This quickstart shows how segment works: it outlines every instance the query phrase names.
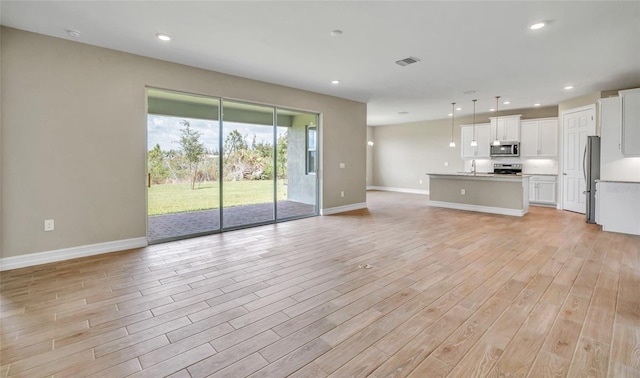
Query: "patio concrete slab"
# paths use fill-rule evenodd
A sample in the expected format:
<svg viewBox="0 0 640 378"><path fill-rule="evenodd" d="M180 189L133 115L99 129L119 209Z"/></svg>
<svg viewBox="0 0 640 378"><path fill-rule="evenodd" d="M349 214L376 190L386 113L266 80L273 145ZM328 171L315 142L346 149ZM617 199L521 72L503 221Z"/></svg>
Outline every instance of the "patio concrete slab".
<svg viewBox="0 0 640 378"><path fill-rule="evenodd" d="M210 233L220 230L219 209L206 210L153 216L148 217L148 237L149 243L153 244L199 234ZM238 206L223 209L223 223L225 229L266 222L273 221L274 217L272 203L254 205ZM277 205L278 219L283 220L296 217L312 216L316 214L315 206L298 202L288 201L279 201Z"/></svg>

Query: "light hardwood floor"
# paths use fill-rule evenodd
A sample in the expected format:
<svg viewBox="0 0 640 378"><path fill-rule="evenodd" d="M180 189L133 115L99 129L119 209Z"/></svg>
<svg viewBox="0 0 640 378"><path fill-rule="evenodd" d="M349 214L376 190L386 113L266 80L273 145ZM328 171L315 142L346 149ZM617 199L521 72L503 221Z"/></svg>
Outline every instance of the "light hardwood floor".
<svg viewBox="0 0 640 378"><path fill-rule="evenodd" d="M526 217L518 218L427 207L423 195L369 192L367 210L284 223L1 273L0 318L2 322L0 376L183 377L326 377L445 377L497 376L562 377L640 377L640 237L602 232L598 226L585 224L582 215L534 206Z"/></svg>

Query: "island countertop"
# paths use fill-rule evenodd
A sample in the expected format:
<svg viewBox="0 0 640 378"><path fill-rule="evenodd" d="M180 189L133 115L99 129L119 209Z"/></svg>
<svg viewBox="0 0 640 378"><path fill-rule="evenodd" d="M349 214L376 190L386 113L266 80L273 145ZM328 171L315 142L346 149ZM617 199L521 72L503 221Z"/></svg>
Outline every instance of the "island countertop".
<svg viewBox="0 0 640 378"><path fill-rule="evenodd" d="M472 179L489 180L495 180L520 181L524 178L529 178L531 175L526 175L500 174L488 173L484 172L480 173L456 172L454 173L427 173L428 176L438 176L452 178Z"/></svg>

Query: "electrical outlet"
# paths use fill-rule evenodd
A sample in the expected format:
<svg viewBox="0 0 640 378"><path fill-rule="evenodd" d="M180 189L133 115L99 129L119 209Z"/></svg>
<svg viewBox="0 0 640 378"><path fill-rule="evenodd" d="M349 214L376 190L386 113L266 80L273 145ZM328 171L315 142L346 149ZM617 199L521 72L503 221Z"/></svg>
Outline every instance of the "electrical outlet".
<svg viewBox="0 0 640 378"><path fill-rule="evenodd" d="M54 219L46 219L48 220L44 220L44 231L54 231Z"/></svg>
<svg viewBox="0 0 640 378"><path fill-rule="evenodd" d="M461 195L466 195L466 190L465 189L461 189Z"/></svg>
<svg viewBox="0 0 640 378"><path fill-rule="evenodd" d="M344 191L341 191L340 193L341 197L344 197Z"/></svg>

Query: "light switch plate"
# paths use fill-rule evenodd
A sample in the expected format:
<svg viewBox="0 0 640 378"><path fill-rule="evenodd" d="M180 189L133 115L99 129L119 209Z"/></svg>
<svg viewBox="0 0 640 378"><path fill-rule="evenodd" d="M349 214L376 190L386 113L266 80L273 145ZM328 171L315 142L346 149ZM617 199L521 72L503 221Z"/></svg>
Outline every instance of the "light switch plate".
<svg viewBox="0 0 640 378"><path fill-rule="evenodd" d="M48 220L44 220L44 231L53 231L55 227L54 224L54 219L46 219Z"/></svg>

